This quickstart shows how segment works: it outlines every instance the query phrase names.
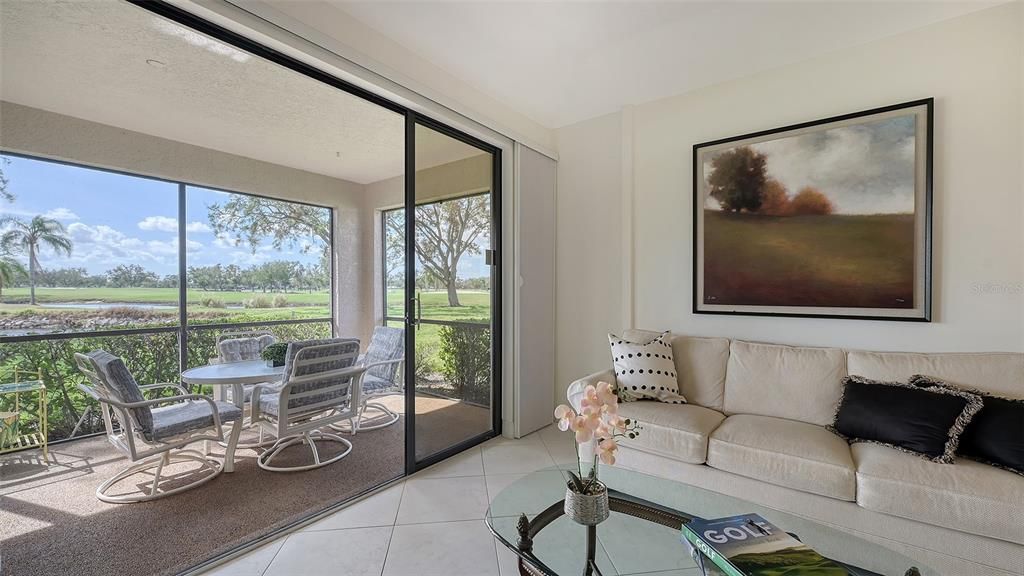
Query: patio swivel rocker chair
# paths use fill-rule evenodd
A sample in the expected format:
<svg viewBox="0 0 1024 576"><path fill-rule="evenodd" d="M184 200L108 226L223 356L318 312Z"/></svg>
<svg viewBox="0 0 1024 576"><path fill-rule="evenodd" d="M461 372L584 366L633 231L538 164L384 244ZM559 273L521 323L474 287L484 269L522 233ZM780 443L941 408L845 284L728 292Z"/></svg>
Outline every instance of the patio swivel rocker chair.
<svg viewBox="0 0 1024 576"><path fill-rule="evenodd" d="M381 429L396 423L399 419L399 415L378 400L386 396L404 394L404 376L402 368L404 364L404 329L384 326L376 326L365 354L359 357L357 364L367 369L362 382L361 399L356 418L352 422L332 425L335 430L353 434L359 431Z"/></svg>
<svg viewBox="0 0 1024 576"><path fill-rule="evenodd" d="M208 396L190 393L179 384L163 383L140 386L120 358L100 349L88 354L74 354L80 371L87 376L87 381L79 384L80 389L99 403L109 442L127 455L134 464L103 483L96 490L97 497L104 502L117 503L142 502L173 495L209 482L223 471L233 471L234 454L241 428L242 411L230 403L215 401ZM189 445L205 441L220 441L224 440L223 423L233 422L223 462L207 456L201 450L187 449ZM121 494L110 494L110 488L131 476L153 470L149 489ZM195 480L182 483L182 476L178 473L169 478L163 476L165 466L191 461L201 465L187 474L198 476ZM168 389L176 391L174 395L145 399L144 392L160 392ZM161 480L171 480L173 486L161 490Z"/></svg>
<svg viewBox="0 0 1024 576"><path fill-rule="evenodd" d="M356 365L360 347L359 340L342 338L293 342L288 345L284 369L284 379L280 384L272 386L256 385L253 390L251 422L275 437L277 441L258 457L258 465L265 470L280 472L302 471L321 467L338 461L350 453L353 446L347 439L321 429L340 422L353 419L360 404L361 383L367 368ZM288 448L300 444L308 446L313 455L313 463L304 465L277 465L273 462ZM343 451L325 460L321 459L316 442L325 440L343 444Z"/></svg>

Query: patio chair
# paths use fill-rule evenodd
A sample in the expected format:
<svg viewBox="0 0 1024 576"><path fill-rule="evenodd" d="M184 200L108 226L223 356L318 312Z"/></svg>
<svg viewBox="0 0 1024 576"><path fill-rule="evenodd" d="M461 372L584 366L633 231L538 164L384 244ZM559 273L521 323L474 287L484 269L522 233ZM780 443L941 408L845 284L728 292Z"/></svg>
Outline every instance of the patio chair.
<svg viewBox="0 0 1024 576"><path fill-rule="evenodd" d="M270 331L248 331L226 332L219 335L216 346L218 355L216 359L218 363L223 363L262 360L261 354L266 347L277 342L276 338ZM231 396L232 392L229 386L218 387L218 393L224 395L217 400L232 400ZM254 385L243 385L245 403L250 402L252 390Z"/></svg>
<svg viewBox="0 0 1024 576"><path fill-rule="evenodd" d="M199 486L213 479L223 471L233 471L234 454L241 428L242 411L230 403L215 401L207 396L190 393L178 384L163 383L139 386L121 359L101 349L87 354L75 354L76 363L80 371L87 376L88 382L80 383L79 388L99 403L110 443L127 455L133 464L99 486L96 491L97 497L104 502L121 503L149 501L179 493ZM172 464L191 461L201 464L195 472L206 470L210 472L193 481L162 491L160 485L164 468ZM152 483L148 491L118 495L107 494L110 488L127 477L154 469ZM200 451L185 449L189 445L204 441L221 441L224 437L222 424L234 421L223 462L210 458ZM146 400L143 391L161 391L172 389L177 394Z"/></svg>
<svg viewBox="0 0 1024 576"><path fill-rule="evenodd" d="M341 421L353 419L360 404L361 384L366 368L356 365L360 347L358 339L325 339L289 343L284 366L284 379L279 386L256 385L253 391L251 422L276 438L275 443L258 457L258 465L265 470L282 472L314 469L336 462L351 452L352 444L341 436L320 430ZM286 449L297 444L307 445L312 452L314 463L308 465L276 466L271 462ZM338 442L345 447L342 452L326 460L321 460L316 444L317 439Z"/></svg>
<svg viewBox="0 0 1024 576"><path fill-rule="evenodd" d="M341 424L331 425L336 430L355 435L358 431L380 429L396 423L400 416L383 404L374 400L387 396L404 394L404 375L402 369L404 362L404 329L384 326L376 326L365 354L360 356L357 363L367 369L363 379L361 401L357 415L350 425ZM369 418L364 418L368 409L376 413Z"/></svg>
<svg viewBox="0 0 1024 576"><path fill-rule="evenodd" d="M218 361L223 363L228 362L236 362L254 360L260 360L262 351L268 346L278 341L270 331L244 331L242 332L226 332L219 335L217 341Z"/></svg>

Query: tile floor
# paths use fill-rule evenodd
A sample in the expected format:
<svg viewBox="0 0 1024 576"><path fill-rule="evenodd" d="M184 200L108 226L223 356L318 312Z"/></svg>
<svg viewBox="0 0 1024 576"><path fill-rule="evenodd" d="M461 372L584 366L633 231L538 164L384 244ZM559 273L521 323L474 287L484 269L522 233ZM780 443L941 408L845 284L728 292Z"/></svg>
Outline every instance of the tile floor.
<svg viewBox="0 0 1024 576"><path fill-rule="evenodd" d="M497 438L434 466L298 531L278 539L208 572L209 576L432 576L515 576L517 572L514 555L495 543L483 520L489 502L504 487L528 473L566 463L573 463L575 456L570 439L552 426L518 440Z"/></svg>

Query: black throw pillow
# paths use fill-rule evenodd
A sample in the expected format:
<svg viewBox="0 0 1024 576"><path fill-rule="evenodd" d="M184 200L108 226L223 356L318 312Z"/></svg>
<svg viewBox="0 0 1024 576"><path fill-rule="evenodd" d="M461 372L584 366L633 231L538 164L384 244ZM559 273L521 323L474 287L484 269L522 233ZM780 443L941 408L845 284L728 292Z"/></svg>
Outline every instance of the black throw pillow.
<svg viewBox="0 0 1024 576"><path fill-rule="evenodd" d="M877 381L858 376L849 376L843 379L843 394L838 405L834 422L830 430L851 441L867 441L886 445L900 450L925 456L935 462L953 463L961 434L973 417L983 406L982 400L978 395L947 387L919 387L902 383Z"/></svg>
<svg viewBox="0 0 1024 576"><path fill-rule="evenodd" d="M938 386L962 390L981 396L984 405L966 428L961 437L958 453L976 460L1024 475L1024 399L1012 399L995 396L978 390L957 386L929 376L915 375L910 379L910 383L917 386L926 387Z"/></svg>

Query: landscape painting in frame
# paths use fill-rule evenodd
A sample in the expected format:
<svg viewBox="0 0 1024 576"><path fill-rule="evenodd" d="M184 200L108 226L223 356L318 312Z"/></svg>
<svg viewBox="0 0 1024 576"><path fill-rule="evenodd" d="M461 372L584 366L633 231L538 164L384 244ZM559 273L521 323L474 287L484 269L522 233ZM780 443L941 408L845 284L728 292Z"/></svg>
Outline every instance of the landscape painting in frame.
<svg viewBox="0 0 1024 576"><path fill-rule="evenodd" d="M930 321L931 122L933 102L928 99L701 144L694 147L694 312Z"/></svg>

